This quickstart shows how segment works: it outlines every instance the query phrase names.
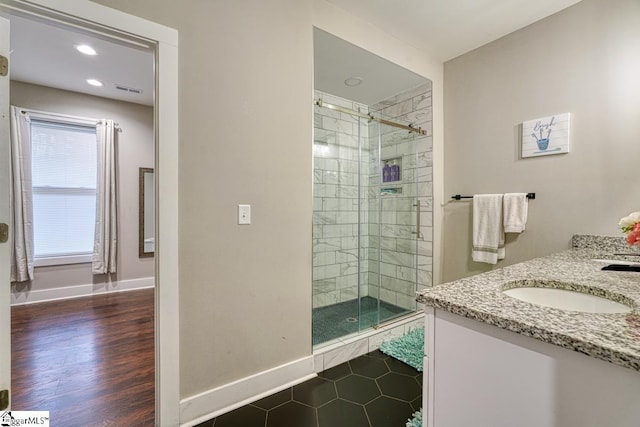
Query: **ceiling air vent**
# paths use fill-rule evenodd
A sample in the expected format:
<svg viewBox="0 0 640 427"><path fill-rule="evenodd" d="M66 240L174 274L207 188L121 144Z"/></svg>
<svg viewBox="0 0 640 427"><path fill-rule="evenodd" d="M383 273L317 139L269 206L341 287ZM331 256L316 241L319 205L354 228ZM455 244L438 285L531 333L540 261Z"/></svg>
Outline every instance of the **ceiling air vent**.
<svg viewBox="0 0 640 427"><path fill-rule="evenodd" d="M121 91L133 93L138 94L142 94L142 90L140 89L129 87L123 85L115 84L114 86L117 90L121 90Z"/></svg>

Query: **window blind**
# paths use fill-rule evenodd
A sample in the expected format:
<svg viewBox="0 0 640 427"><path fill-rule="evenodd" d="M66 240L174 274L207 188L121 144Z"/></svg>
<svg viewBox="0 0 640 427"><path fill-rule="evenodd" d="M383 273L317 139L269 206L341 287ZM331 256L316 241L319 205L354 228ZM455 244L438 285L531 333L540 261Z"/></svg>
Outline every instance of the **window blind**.
<svg viewBox="0 0 640 427"><path fill-rule="evenodd" d="M90 254L93 250L96 202L97 160L96 132L94 127L35 120L31 120L33 206L34 220L34 252L36 258Z"/></svg>

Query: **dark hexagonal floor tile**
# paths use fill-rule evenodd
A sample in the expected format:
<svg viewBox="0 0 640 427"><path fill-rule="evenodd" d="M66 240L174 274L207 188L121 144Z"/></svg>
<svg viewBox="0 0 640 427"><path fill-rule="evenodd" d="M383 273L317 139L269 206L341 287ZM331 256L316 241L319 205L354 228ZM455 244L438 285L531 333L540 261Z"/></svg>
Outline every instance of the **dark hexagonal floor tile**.
<svg viewBox="0 0 640 427"><path fill-rule="evenodd" d="M363 406L342 400L338 399L318 409L318 415L319 427L337 427L341 426L356 427L369 427L370 425Z"/></svg>
<svg viewBox="0 0 640 427"><path fill-rule="evenodd" d="M414 410L416 411L420 410L421 407L422 409L422 394L410 402L411 405Z"/></svg>
<svg viewBox="0 0 640 427"><path fill-rule="evenodd" d="M407 421L412 418L412 414L414 411L409 403L403 402L384 396L383 396L366 405L365 408L372 426L379 427L394 427L406 425Z"/></svg>
<svg viewBox="0 0 640 427"><path fill-rule="evenodd" d="M321 372L318 376L331 380L338 380L352 373L348 364L349 363L343 363L339 365Z"/></svg>
<svg viewBox="0 0 640 427"><path fill-rule="evenodd" d="M421 394L422 390L414 378L393 372L392 372L376 380L384 396L389 396L409 402L416 398Z"/></svg>
<svg viewBox="0 0 640 427"><path fill-rule="evenodd" d="M381 395L380 391L374 379L362 377L357 375L351 375L336 382L336 387L338 391L338 396L342 399L346 399L350 401L362 404L367 403Z"/></svg>
<svg viewBox="0 0 640 427"><path fill-rule="evenodd" d="M348 362L353 373L375 379L390 371L384 360L377 358L370 357L365 355L366 356L361 356Z"/></svg>
<svg viewBox="0 0 640 427"><path fill-rule="evenodd" d="M317 377L293 387L293 400L316 408L329 402L337 397L334 382L318 377Z"/></svg>
<svg viewBox="0 0 640 427"><path fill-rule="evenodd" d="M292 391L291 387L282 391L269 396L252 403L252 405L256 406L263 409L268 410L272 409L289 401L292 400Z"/></svg>
<svg viewBox="0 0 640 427"><path fill-rule="evenodd" d="M387 359L391 356L389 356L383 353L378 349L366 354L370 357L372 357L380 359Z"/></svg>
<svg viewBox="0 0 640 427"><path fill-rule="evenodd" d="M248 405L247 405L217 417L214 424L217 427L253 427L264 426L267 412L261 409Z"/></svg>
<svg viewBox="0 0 640 427"><path fill-rule="evenodd" d="M419 375L419 371L409 365L394 358L390 358L385 361L391 371L394 372L415 377L415 376Z"/></svg>
<svg viewBox="0 0 640 427"><path fill-rule="evenodd" d="M266 427L289 427L293 426L300 427L317 427L317 417L315 409L297 402L291 401L272 410L268 411ZM249 427L248 425L244 427Z"/></svg>

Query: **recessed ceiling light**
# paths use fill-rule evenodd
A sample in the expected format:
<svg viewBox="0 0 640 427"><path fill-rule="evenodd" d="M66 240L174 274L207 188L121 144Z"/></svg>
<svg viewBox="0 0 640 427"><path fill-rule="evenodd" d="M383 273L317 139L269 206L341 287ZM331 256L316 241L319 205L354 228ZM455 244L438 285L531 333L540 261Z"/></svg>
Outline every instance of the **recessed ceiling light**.
<svg viewBox="0 0 640 427"><path fill-rule="evenodd" d="M103 86L103 83L100 81L96 79L86 79L87 83L93 86L99 87Z"/></svg>
<svg viewBox="0 0 640 427"><path fill-rule="evenodd" d="M98 54L97 53L91 46L82 44L83 45L77 45L76 48L78 51L84 54L93 56L94 55Z"/></svg>
<svg viewBox="0 0 640 427"><path fill-rule="evenodd" d="M352 77L354 76L347 78L344 82L345 85L350 86L356 86L360 85L363 81L363 79L359 77Z"/></svg>

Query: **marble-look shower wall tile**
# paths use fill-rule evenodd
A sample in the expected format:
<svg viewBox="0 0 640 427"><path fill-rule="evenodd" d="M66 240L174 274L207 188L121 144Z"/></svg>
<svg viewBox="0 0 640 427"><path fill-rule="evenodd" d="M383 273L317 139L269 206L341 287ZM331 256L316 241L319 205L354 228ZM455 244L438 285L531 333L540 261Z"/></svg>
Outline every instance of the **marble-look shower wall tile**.
<svg viewBox="0 0 640 427"><path fill-rule="evenodd" d="M397 306L408 310L415 310L416 306L416 301L415 296L411 296L406 294L401 293L397 293L396 298L396 302Z"/></svg>
<svg viewBox="0 0 640 427"><path fill-rule="evenodd" d="M337 222L337 213L333 212L316 212L313 214L313 218L314 224L321 225L332 224L336 224Z"/></svg>
<svg viewBox="0 0 640 427"><path fill-rule="evenodd" d="M338 263L353 262L358 262L358 249L346 249L344 250L340 250L335 253L334 261Z"/></svg>
<svg viewBox="0 0 640 427"><path fill-rule="evenodd" d="M347 288L343 290L340 291L340 302L344 302L359 298L358 297L358 290L357 286L355 287Z"/></svg>
<svg viewBox="0 0 640 427"><path fill-rule="evenodd" d="M335 264L336 262L336 252L319 252L314 254L313 255L313 265L318 267Z"/></svg>
<svg viewBox="0 0 640 427"><path fill-rule="evenodd" d="M390 289L384 288L380 288L379 291L379 299L390 304L395 305L397 304L397 292L389 290Z"/></svg>
<svg viewBox="0 0 640 427"><path fill-rule="evenodd" d="M397 266L411 267L415 265L415 256L411 254L397 251L390 251L385 250L381 251L381 261L388 263L393 264Z"/></svg>
<svg viewBox="0 0 640 427"><path fill-rule="evenodd" d="M340 300L340 291L334 291L330 292L325 292L315 293L312 298L313 307L322 307L330 305L337 304Z"/></svg>
<svg viewBox="0 0 640 427"><path fill-rule="evenodd" d="M417 255L419 250L415 239L400 239L396 239L396 251L406 253L413 255Z"/></svg>
<svg viewBox="0 0 640 427"><path fill-rule="evenodd" d="M322 127L327 130L330 130L341 133L345 133L348 135L353 135L353 123L347 122L343 120L334 118L333 117L323 116L322 119Z"/></svg>
<svg viewBox="0 0 640 427"><path fill-rule="evenodd" d="M358 283L358 274L350 274L348 275L341 275L336 278L336 289L340 289L340 290L357 287Z"/></svg>
<svg viewBox="0 0 640 427"><path fill-rule="evenodd" d="M383 118L394 119L405 115L413 111L413 98L398 102L383 109L379 113Z"/></svg>
<svg viewBox="0 0 640 427"><path fill-rule="evenodd" d="M409 281L391 277L381 276L381 284L382 288L391 291L402 294L409 295L416 292L415 291L416 286L415 282L415 278L413 278Z"/></svg>
<svg viewBox="0 0 640 427"><path fill-rule="evenodd" d="M333 291L337 290L336 284L336 280L334 277L333 279L319 280L313 280L313 288L314 294L320 293L324 293Z"/></svg>
<svg viewBox="0 0 640 427"><path fill-rule="evenodd" d="M341 240L341 245L342 249L357 249L358 247L358 237L356 236L346 236L348 237L343 237L339 240Z"/></svg>
<svg viewBox="0 0 640 427"><path fill-rule="evenodd" d="M432 91L427 91L422 94L413 98L414 103L413 108L414 111L428 108L432 108Z"/></svg>
<svg viewBox="0 0 640 427"><path fill-rule="evenodd" d="M322 209L323 203L323 201L322 197L314 197L313 202L313 208L314 212L323 210Z"/></svg>
<svg viewBox="0 0 640 427"><path fill-rule="evenodd" d="M418 269L418 283L420 286L424 286L431 287L433 284L432 276L432 272L421 269Z"/></svg>
<svg viewBox="0 0 640 427"><path fill-rule="evenodd" d="M313 280L321 280L325 279L334 278L340 276L340 264L332 264L334 265L314 266L313 269Z"/></svg>

